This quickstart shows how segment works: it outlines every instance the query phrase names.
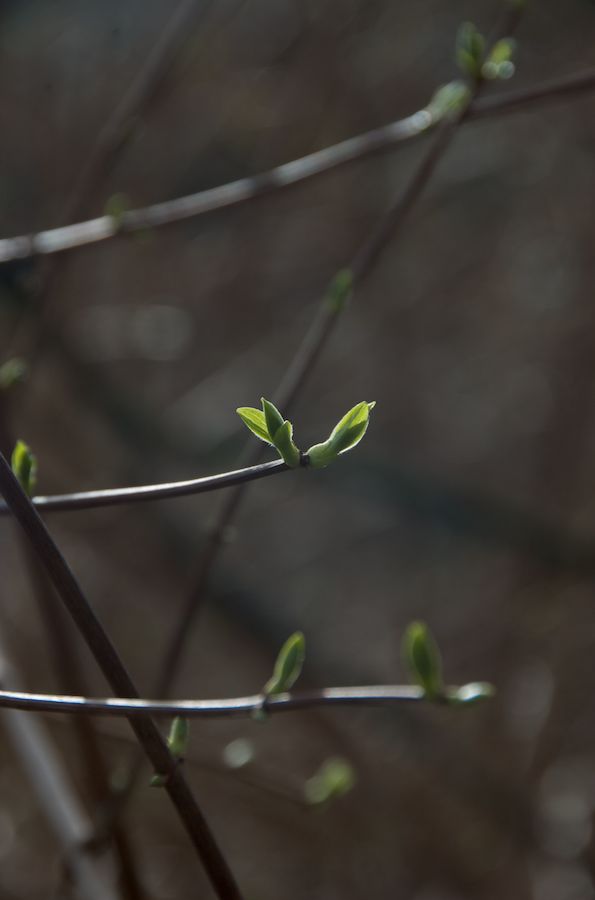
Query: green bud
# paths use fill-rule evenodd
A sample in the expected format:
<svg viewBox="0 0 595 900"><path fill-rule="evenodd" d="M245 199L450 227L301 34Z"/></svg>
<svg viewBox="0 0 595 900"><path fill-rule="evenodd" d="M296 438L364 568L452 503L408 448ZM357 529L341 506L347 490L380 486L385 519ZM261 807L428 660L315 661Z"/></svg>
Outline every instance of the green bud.
<svg viewBox="0 0 595 900"><path fill-rule="evenodd" d="M223 759L226 765L232 769L238 769L243 767L250 763L254 758L255 753L253 743L244 738L237 738L226 745L223 750Z"/></svg>
<svg viewBox="0 0 595 900"><path fill-rule="evenodd" d="M490 80L502 79L507 79L513 76L515 71L515 67L513 61L513 57L516 50L516 42L510 38L504 38L495 43L482 67L482 73L483 77Z"/></svg>
<svg viewBox="0 0 595 900"><path fill-rule="evenodd" d="M448 689L446 696L449 704L456 705L471 705L493 697L496 692L495 688L492 684L484 682L476 682L463 685L457 688Z"/></svg>
<svg viewBox="0 0 595 900"><path fill-rule="evenodd" d="M376 403L363 401L351 409L339 422L335 427L327 440L322 443L313 446L306 452L310 465L315 468L321 468L327 466L341 454L346 452L356 446L362 439L368 427L369 421L369 414Z"/></svg>
<svg viewBox="0 0 595 900"><path fill-rule="evenodd" d="M272 676L263 688L263 694L268 696L289 691L300 675L305 659L305 639L302 632L296 632L287 639L280 651L277 658Z"/></svg>
<svg viewBox="0 0 595 900"><path fill-rule="evenodd" d="M159 788L164 787L167 783L168 779L168 775L159 774L155 773L151 778L149 784L152 787Z"/></svg>
<svg viewBox="0 0 595 900"><path fill-rule="evenodd" d="M444 689L441 670L441 658L439 650L431 634L423 622L413 622L408 626L403 639L403 655L405 663L412 677L423 689L428 700L437 699L443 695Z"/></svg>
<svg viewBox="0 0 595 900"><path fill-rule="evenodd" d="M292 440L293 432L293 425L288 421L284 421L273 437L273 442L275 447L284 461L291 469L300 466L300 451Z"/></svg>
<svg viewBox="0 0 595 900"><path fill-rule="evenodd" d="M338 271L328 286L325 298L325 302L332 311L337 313L342 311L353 290L353 275L350 269L343 269Z"/></svg>
<svg viewBox="0 0 595 900"><path fill-rule="evenodd" d="M465 109L471 100L471 91L468 85L464 82L460 80L455 80L440 87L433 96L426 108L433 120L438 121L445 119L453 119Z"/></svg>
<svg viewBox="0 0 595 900"><path fill-rule="evenodd" d="M246 425L258 438L275 447L288 467L294 468L300 465L300 452L293 440L293 425L288 421L284 420L278 409L268 400L261 398L262 411L254 408L243 407L236 410Z"/></svg>
<svg viewBox="0 0 595 900"><path fill-rule="evenodd" d="M189 724L187 719L178 715L173 719L167 741L168 746L173 756L177 759L183 759L186 755L188 746L189 734Z"/></svg>
<svg viewBox="0 0 595 900"><path fill-rule="evenodd" d="M0 390L7 390L19 383L25 380L28 373L28 367L26 362L22 358L15 357L8 360L0 366Z"/></svg>
<svg viewBox="0 0 595 900"><path fill-rule="evenodd" d="M122 223L123 217L130 205L127 196L122 193L115 193L109 197L105 205L104 214L111 217L116 228L120 227Z"/></svg>
<svg viewBox="0 0 595 900"><path fill-rule="evenodd" d="M273 437L281 426L285 423L283 417L274 405L263 397L261 401L264 416L267 430L269 435L269 439L273 442Z"/></svg>
<svg viewBox="0 0 595 900"><path fill-rule="evenodd" d="M473 24L469 22L465 22L459 28L456 41L456 57L457 63L462 72L473 79L480 77L485 51L485 39Z"/></svg>
<svg viewBox="0 0 595 900"><path fill-rule="evenodd" d="M171 753L175 758L178 763L185 758L187 752L189 736L189 724L187 719L178 715L172 721L167 739L167 746ZM169 775L160 773L154 773L149 782L150 786L158 788L165 786L169 779Z"/></svg>
<svg viewBox="0 0 595 900"><path fill-rule="evenodd" d="M345 794L352 790L356 782L356 774L351 764L345 759L338 757L333 757L325 761L316 774L305 783L304 790L306 801L312 805L320 805Z"/></svg>
<svg viewBox="0 0 595 900"><path fill-rule="evenodd" d="M35 489L37 477L37 463L36 458L27 445L20 440L18 440L13 451L11 459L12 470L24 491L31 497Z"/></svg>

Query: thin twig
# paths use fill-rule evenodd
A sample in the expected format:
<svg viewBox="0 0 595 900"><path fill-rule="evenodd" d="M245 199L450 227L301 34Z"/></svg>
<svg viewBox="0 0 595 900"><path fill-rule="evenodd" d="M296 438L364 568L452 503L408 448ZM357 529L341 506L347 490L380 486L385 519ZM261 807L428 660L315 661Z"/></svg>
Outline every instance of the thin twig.
<svg viewBox="0 0 595 900"><path fill-rule="evenodd" d="M97 136L94 147L85 161L72 190L65 216L66 220L80 213L99 181L112 166L120 152L135 131L136 124L154 97L162 80L175 58L182 41L186 40L193 19L199 8L199 0L180 0L160 30L155 43Z"/></svg>
<svg viewBox="0 0 595 900"><path fill-rule="evenodd" d="M118 694L138 698L139 694L110 639L83 593L76 579L35 508L21 487L4 456L0 453L0 490L16 519L23 529L73 620L113 690ZM156 725L146 716L130 717L130 723L138 740L155 770L168 776L165 787L201 859L215 891L221 900L241 900L241 895L229 867L218 846L203 815Z"/></svg>
<svg viewBox="0 0 595 900"><path fill-rule="evenodd" d="M294 711L318 706L398 704L424 701L424 690L414 685L372 685L374 686L331 687L314 690L286 693L266 697L262 694L223 699L158 701L133 698L114 698L98 699L72 695L61 695L0 690L0 707L31 711L116 716L120 717L159 716L182 716L190 718L212 718L245 717L262 710L271 713Z"/></svg>
<svg viewBox="0 0 595 900"><path fill-rule="evenodd" d="M60 495L36 496L31 499L36 508L44 512L57 511L69 511L127 504L206 493L264 478L290 470L282 460L274 460L269 462L225 473L182 481L139 486L69 493ZM0 515L9 513L9 506L5 503L0 502Z"/></svg>
<svg viewBox="0 0 595 900"><path fill-rule="evenodd" d="M425 107L411 115L284 164L258 175L243 178L227 184L138 209L125 211L118 217L107 215L65 226L0 240L0 263L12 260L57 253L114 238L122 234L171 224L223 208L235 206L315 177L350 163L384 152L388 152L402 143L418 137L433 129L440 121ZM511 111L542 101L577 96L595 88L595 70L590 70L548 81L536 87L514 91L488 99L483 98L471 104L465 121L485 118Z"/></svg>

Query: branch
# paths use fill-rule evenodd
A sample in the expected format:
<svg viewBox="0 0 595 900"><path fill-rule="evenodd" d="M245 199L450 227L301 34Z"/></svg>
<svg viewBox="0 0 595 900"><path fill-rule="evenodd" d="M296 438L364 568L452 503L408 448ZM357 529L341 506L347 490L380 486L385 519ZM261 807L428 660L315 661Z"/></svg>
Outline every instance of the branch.
<svg viewBox="0 0 595 900"><path fill-rule="evenodd" d="M274 403L288 413L303 388L317 361L332 336L347 302L371 273L384 248L402 228L409 214L422 194L458 129L470 115L471 106L466 106L453 118L442 121L433 140L405 188L394 200L392 204L344 270L339 272L323 296L310 326L291 361L273 398ZM211 572L224 541L224 536L237 514L246 488L240 484L225 499L203 547L198 564L196 577L166 649L159 676L156 681L157 693L164 695L169 692L180 668L184 650L203 602ZM516 9L505 20L502 33L507 35L513 32L520 14ZM480 81L472 87L471 102L475 101L483 85ZM257 461L259 451L252 451L251 461Z"/></svg>
<svg viewBox="0 0 595 900"><path fill-rule="evenodd" d="M290 470L282 460L278 459L272 461L225 473L182 481L122 488L78 492L60 495L37 496L32 498L32 502L36 508L44 512L53 511L68 511L120 505L182 496L206 493L260 479ZM10 511L7 502L0 502L0 515L6 515Z"/></svg>
<svg viewBox="0 0 595 900"><path fill-rule="evenodd" d="M244 717L263 710L270 714L330 705L353 706L386 704L390 705L423 701L425 696L422 688L414 685L379 685L375 686L335 687L266 696L261 694L225 699L156 701L134 698L116 698L96 699L77 696L0 690L0 707L39 712L91 714L121 717L180 716L191 718L213 718Z"/></svg>
<svg viewBox="0 0 595 900"><path fill-rule="evenodd" d="M110 639L83 593L76 579L35 508L21 487L4 456L0 453L0 491L38 556L55 588L111 687L118 694L133 697L139 696L135 686ZM182 774L156 725L146 716L130 717L130 723L138 740L155 771L169 775L165 787L201 859L219 900L243 900L230 870Z"/></svg>
<svg viewBox="0 0 595 900"><path fill-rule="evenodd" d="M122 234L167 225L216 210L241 204L271 192L289 187L345 165L392 149L433 129L440 121L425 107L406 117L287 163L255 176L243 178L221 186L134 210L129 210L117 217L107 215L66 226L0 240L0 263L56 253L107 240ZM510 111L538 102L576 96L595 88L595 70L590 70L546 82L534 88L512 91L499 97L478 100L471 104L465 121L480 119Z"/></svg>

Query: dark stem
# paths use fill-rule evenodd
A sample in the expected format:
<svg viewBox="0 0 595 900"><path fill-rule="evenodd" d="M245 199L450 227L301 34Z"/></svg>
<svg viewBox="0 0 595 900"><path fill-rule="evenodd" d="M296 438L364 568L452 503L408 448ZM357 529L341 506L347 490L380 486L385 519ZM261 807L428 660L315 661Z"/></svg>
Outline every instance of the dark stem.
<svg viewBox="0 0 595 900"><path fill-rule="evenodd" d="M260 479L289 470L281 459L225 473L182 481L131 487L77 492L60 495L38 496L32 498L33 506L44 512L77 510L142 502L206 493ZM5 502L0 504L0 514L8 514L9 508Z"/></svg>
<svg viewBox="0 0 595 900"><path fill-rule="evenodd" d="M0 490L14 516L21 526L63 602L114 692L137 699L139 694L111 641L80 588L79 584L32 503L22 489L4 456L0 453ZM201 859L216 893L221 900L241 900L241 895L226 861L221 852L197 803L192 795L181 771L176 765L161 734L152 720L146 716L130 717L129 722L155 771L168 774L169 778L165 787Z"/></svg>

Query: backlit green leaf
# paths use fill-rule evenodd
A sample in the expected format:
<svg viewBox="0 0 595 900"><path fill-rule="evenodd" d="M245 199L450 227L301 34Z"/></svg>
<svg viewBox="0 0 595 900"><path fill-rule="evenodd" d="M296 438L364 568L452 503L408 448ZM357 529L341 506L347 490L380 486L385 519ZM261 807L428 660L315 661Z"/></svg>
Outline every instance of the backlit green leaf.
<svg viewBox="0 0 595 900"><path fill-rule="evenodd" d="M423 689L428 699L436 699L443 695L444 690L441 667L441 657L436 642L425 624L421 622L413 622L408 626L403 639L403 657L412 677Z"/></svg>
<svg viewBox="0 0 595 900"><path fill-rule="evenodd" d="M187 719L178 715L173 719L167 741L170 751L176 758L181 759L186 756L189 737L189 724Z"/></svg>
<svg viewBox="0 0 595 900"><path fill-rule="evenodd" d="M34 493L37 477L37 463L36 458L28 446L20 440L18 440L13 451L11 459L12 470L24 491L30 496Z"/></svg>
<svg viewBox="0 0 595 900"><path fill-rule="evenodd" d="M335 460L337 456L350 450L360 442L365 434L369 423L369 413L376 403L363 401L351 409L339 422L335 427L327 440L310 448L307 453L311 465L316 468L324 467Z"/></svg>
<svg viewBox="0 0 595 900"><path fill-rule="evenodd" d="M240 407L236 411L244 423L258 438L267 443L271 444L272 442L269 435L264 414L261 410L247 407Z"/></svg>
<svg viewBox="0 0 595 900"><path fill-rule="evenodd" d="M307 802L312 805L320 805L348 793L354 786L356 782L356 775L353 766L345 759L338 757L332 757L325 761L316 774L304 784L304 791Z"/></svg>
<svg viewBox="0 0 595 900"><path fill-rule="evenodd" d="M271 441L278 430L284 423L283 417L277 408L272 403L263 397L261 401L267 431Z"/></svg>
<svg viewBox="0 0 595 900"><path fill-rule="evenodd" d="M272 676L263 688L263 693L268 696L289 691L300 675L305 658L305 639L302 632L296 632L289 637L281 649L277 658Z"/></svg>

